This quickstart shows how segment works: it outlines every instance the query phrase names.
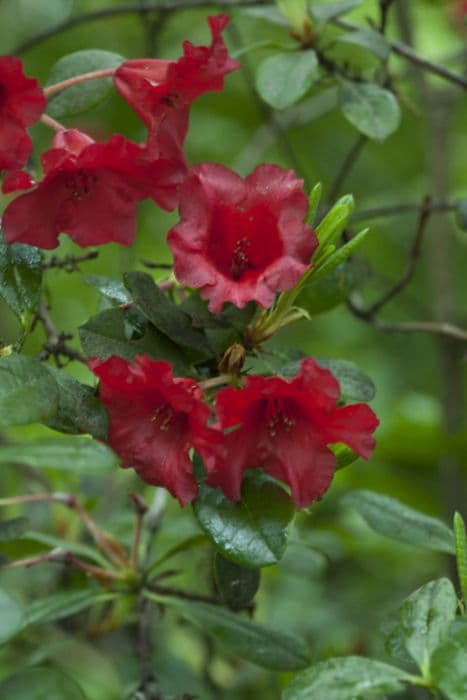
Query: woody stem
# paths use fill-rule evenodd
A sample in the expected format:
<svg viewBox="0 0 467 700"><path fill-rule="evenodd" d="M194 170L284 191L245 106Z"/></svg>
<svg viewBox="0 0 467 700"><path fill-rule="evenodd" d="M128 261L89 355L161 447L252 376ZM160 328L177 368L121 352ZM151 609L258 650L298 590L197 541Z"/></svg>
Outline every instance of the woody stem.
<svg viewBox="0 0 467 700"><path fill-rule="evenodd" d="M44 95L48 98L54 94L65 89L84 82L95 79L106 77L110 77L114 75L116 68L106 68L78 75L44 88Z"/></svg>

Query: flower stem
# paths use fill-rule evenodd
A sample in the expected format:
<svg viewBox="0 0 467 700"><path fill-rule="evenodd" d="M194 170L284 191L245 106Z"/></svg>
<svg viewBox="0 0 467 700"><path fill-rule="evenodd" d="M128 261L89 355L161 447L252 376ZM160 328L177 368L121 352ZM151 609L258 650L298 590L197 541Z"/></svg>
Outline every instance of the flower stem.
<svg viewBox="0 0 467 700"><path fill-rule="evenodd" d="M114 75L116 68L106 68L78 75L54 84L48 87L45 87L43 91L45 96L48 98L56 93L73 86L90 80L106 77L110 77Z"/></svg>
<svg viewBox="0 0 467 700"><path fill-rule="evenodd" d="M199 386L205 391L205 390L226 384L230 383L233 377L229 374L221 374L221 375L199 382Z"/></svg>
<svg viewBox="0 0 467 700"><path fill-rule="evenodd" d="M64 131L65 127L60 123L48 115L44 114L40 117L40 121L47 126L57 132Z"/></svg>

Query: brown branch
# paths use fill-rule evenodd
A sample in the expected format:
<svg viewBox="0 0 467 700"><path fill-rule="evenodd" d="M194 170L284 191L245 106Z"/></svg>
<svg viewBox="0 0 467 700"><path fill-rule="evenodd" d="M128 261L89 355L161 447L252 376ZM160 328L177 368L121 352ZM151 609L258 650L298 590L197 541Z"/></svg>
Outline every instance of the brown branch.
<svg viewBox="0 0 467 700"><path fill-rule="evenodd" d="M86 362L84 357L79 351L68 346L67 342L73 338L73 335L69 333L59 332L56 328L52 320L45 302L40 300L36 313L36 318L33 327L38 320L42 324L47 339L38 357L41 361L45 361L53 357L58 367L62 367L63 364L60 358L63 357L84 363Z"/></svg>
<svg viewBox="0 0 467 700"><path fill-rule="evenodd" d="M11 53L17 55L27 51L44 41L56 35L85 23L112 18L121 15L158 11L163 12L172 12L176 10L185 10L214 7L229 8L252 5L268 4L269 0L221 0L217 2L213 0L161 0L157 2L131 2L105 8L76 15L46 28L16 46Z"/></svg>
<svg viewBox="0 0 467 700"><path fill-rule="evenodd" d="M355 212L351 217L351 222L401 215L411 213L420 212L421 207L426 205L423 203L406 203L404 204L398 204ZM432 212L454 212L458 206L457 202L437 202L431 201L425 206Z"/></svg>
<svg viewBox="0 0 467 700"><path fill-rule="evenodd" d="M405 44L397 41L387 40L392 52L404 58L410 62L426 71L437 75L445 80L465 89L467 88L467 78L452 71L441 65L422 57L411 48ZM359 26L341 19L333 19L333 23L337 26L348 31L354 31L360 29Z"/></svg>
<svg viewBox="0 0 467 700"><path fill-rule="evenodd" d="M80 256L68 255L63 258L59 258L58 256L53 256L42 264L42 268L46 270L54 268L61 269L67 272L74 272L79 271L79 264L86 261L96 259L100 252L96 250L91 250Z"/></svg>
<svg viewBox="0 0 467 700"><path fill-rule="evenodd" d="M329 192L328 199L330 203L334 202L341 191L343 183L349 174L368 140L367 136L360 134L345 157L338 172L334 181L330 187Z"/></svg>
<svg viewBox="0 0 467 700"><path fill-rule="evenodd" d="M414 239L409 254L408 260L405 269L399 279L381 297L367 308L365 313L371 318L387 303L402 291L412 278L420 255L423 236L431 213L430 204L430 198L426 197L421 205L419 218Z"/></svg>
<svg viewBox="0 0 467 700"><path fill-rule="evenodd" d="M422 332L434 334L452 338L463 342L467 342L467 331L450 323L444 322L421 321L407 322L396 322L372 321L373 325L379 330L390 332Z"/></svg>

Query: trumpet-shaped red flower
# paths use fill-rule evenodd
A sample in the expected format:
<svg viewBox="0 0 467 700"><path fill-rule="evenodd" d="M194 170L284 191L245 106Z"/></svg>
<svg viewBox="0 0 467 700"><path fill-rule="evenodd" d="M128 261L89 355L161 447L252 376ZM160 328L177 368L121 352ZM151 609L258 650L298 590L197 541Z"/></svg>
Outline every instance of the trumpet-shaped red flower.
<svg viewBox="0 0 467 700"><path fill-rule="evenodd" d="M330 371L321 368L312 358L303 360L299 373L291 381L280 378L249 377L243 389L226 388L218 392L216 407L220 428L226 432L224 439L225 455L206 460L209 485L221 487L227 496L235 500L239 500L243 472L249 468L261 468L290 486L293 500L298 508L306 507L326 491L333 477L336 460L334 455L327 445L338 442L344 443L364 458L370 458L375 442L371 434L380 423L373 412L366 404L354 404L338 408L339 384Z"/></svg>
<svg viewBox="0 0 467 700"><path fill-rule="evenodd" d="M218 440L218 432L205 426L210 416L210 410L202 401L202 391L195 381L187 378L174 378L170 363L163 361L155 361L146 356L137 356L131 364L122 358L114 356L104 361L94 359L89 362L90 369L100 378L99 398L107 408L109 417L108 443L120 457L124 467L133 467L145 482L167 488L179 501L182 506L193 500L198 490L188 453L192 447L203 456L207 446Z"/></svg>
<svg viewBox="0 0 467 700"><path fill-rule="evenodd" d="M55 248L58 244L58 237L61 232L68 233L81 247L103 244L112 241L131 246L136 232L136 201L152 197L163 209L172 210L178 203L178 187L184 175L184 166L178 162L168 160L148 161L145 149L119 135L112 136L107 143L98 143L80 131L72 129L58 133L53 142L53 148L43 154L42 159L45 176L32 190L19 196L6 208L3 218L3 230L6 241L32 244L45 249ZM16 182L18 189L25 186L13 172L14 177L5 182L8 192Z"/></svg>
<svg viewBox="0 0 467 700"><path fill-rule="evenodd" d="M209 300L210 311L219 312L224 302L231 302L238 307L243 307L250 301L255 301L263 307L269 307L273 302L276 293L293 287L309 266L310 258L318 243L313 229L303 223L308 204L303 188L303 181L296 178L295 174L278 166L265 164L259 166L245 180L224 166L206 162L193 168L180 190L180 222L169 231L168 242L173 254L175 274L181 283L199 289L201 297Z"/></svg>
<svg viewBox="0 0 467 700"><path fill-rule="evenodd" d="M45 108L46 102L43 92L36 80L25 76L21 60L12 56L0 56L0 170L21 168L26 162L32 150L32 142L26 131L26 127L30 126L39 119Z"/></svg>
<svg viewBox="0 0 467 700"><path fill-rule="evenodd" d="M148 146L150 153L156 157L181 157L183 144L188 126L189 106L193 100L205 92L222 90L224 85L224 76L239 67L238 62L230 58L221 34L230 19L225 15L208 17L212 38L211 46L194 46L189 41L184 42L184 56L177 60L145 59L137 59L124 62L116 72L114 80L116 88L144 122L148 129L149 135Z"/></svg>

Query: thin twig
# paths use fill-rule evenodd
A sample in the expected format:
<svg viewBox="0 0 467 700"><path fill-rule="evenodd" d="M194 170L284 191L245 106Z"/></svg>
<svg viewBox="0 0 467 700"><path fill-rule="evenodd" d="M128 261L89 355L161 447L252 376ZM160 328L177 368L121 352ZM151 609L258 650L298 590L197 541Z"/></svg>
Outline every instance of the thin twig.
<svg viewBox="0 0 467 700"><path fill-rule="evenodd" d="M422 239L431 213L430 204L430 198L426 197L421 207L415 235L409 254L408 260L405 269L399 279L376 301L366 309L366 314L373 318L377 312L387 303L402 291L412 278L421 250Z"/></svg>
<svg viewBox="0 0 467 700"><path fill-rule="evenodd" d="M69 359L85 363L85 357L77 350L68 346L67 342L73 338L73 335L69 333L59 332L56 328L52 320L45 302L41 300L38 305L36 313L36 320L40 321L46 334L47 340L42 350L39 355L39 359L44 361L53 356L58 367L64 366L60 359L61 355Z"/></svg>
<svg viewBox="0 0 467 700"><path fill-rule="evenodd" d="M65 126L53 118L46 114L41 114L40 121L45 125L55 131L60 132L65 130Z"/></svg>
<svg viewBox="0 0 467 700"><path fill-rule="evenodd" d="M415 203L408 203L391 205L355 212L351 217L351 222L402 215L418 212L424 204ZM431 201L427 206L431 212L451 212L457 210L458 202L441 202Z"/></svg>
<svg viewBox="0 0 467 700"><path fill-rule="evenodd" d="M61 269L67 272L74 272L79 271L79 264L86 261L96 259L100 252L96 250L91 250L79 256L68 255L63 258L59 258L58 256L53 256L42 263L42 268L45 270L54 268Z"/></svg>
<svg viewBox="0 0 467 700"><path fill-rule="evenodd" d="M467 331L450 323L444 322L417 321L411 322L396 322L374 321L373 324L377 329L390 332L424 332L449 337L460 341L467 342Z"/></svg>
<svg viewBox="0 0 467 700"><path fill-rule="evenodd" d="M130 566L135 569L137 568L138 564L139 553L142 531L143 519L148 510L148 506L139 494L132 492L129 497L134 507L136 515L135 525L130 556Z"/></svg>
<svg viewBox="0 0 467 700"><path fill-rule="evenodd" d="M330 187L328 198L329 202L333 202L337 197L341 191L343 184L353 167L368 139L365 135L360 134L354 143L344 159L333 183Z"/></svg>
<svg viewBox="0 0 467 700"><path fill-rule="evenodd" d="M56 93L73 86L88 81L106 77L110 77L114 75L116 68L107 68L89 72L69 78L44 88L43 91L46 98L49 98Z"/></svg>
<svg viewBox="0 0 467 700"><path fill-rule="evenodd" d="M22 567L28 568L43 563L58 563L72 566L101 581L106 580L121 580L125 577L121 573L105 569L88 563L76 557L72 552L62 548L56 548L51 551L34 557L30 557L16 560L0 566L1 570L7 570Z"/></svg>
<svg viewBox="0 0 467 700"><path fill-rule="evenodd" d="M155 11L166 12L172 12L176 10L187 10L208 7L232 8L238 6L268 4L270 0L221 0L217 1L213 0L161 0L157 2L143 2L139 3L131 2L105 8L76 15L48 27L17 45L10 53L17 55L27 51L44 41L56 35L85 23L112 18L121 15Z"/></svg>

